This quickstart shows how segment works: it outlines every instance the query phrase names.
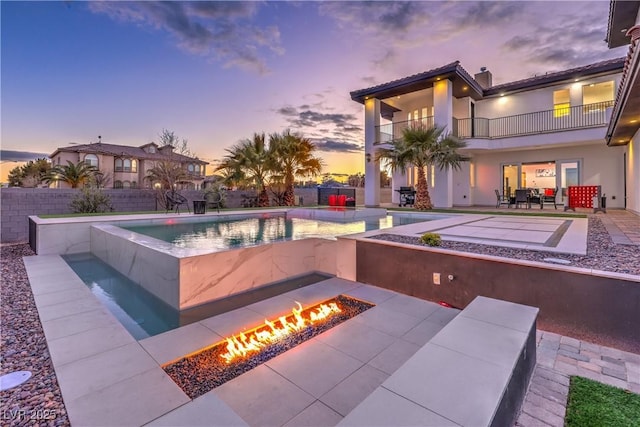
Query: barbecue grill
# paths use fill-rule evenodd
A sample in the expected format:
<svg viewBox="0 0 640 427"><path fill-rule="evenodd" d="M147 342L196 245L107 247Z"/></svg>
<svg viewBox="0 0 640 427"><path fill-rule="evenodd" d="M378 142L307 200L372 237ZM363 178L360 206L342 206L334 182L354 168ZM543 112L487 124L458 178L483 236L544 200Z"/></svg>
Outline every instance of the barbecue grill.
<svg viewBox="0 0 640 427"><path fill-rule="evenodd" d="M396 190L400 195L400 200L399 207L410 205L414 206L416 190L412 187L400 187L400 189Z"/></svg>

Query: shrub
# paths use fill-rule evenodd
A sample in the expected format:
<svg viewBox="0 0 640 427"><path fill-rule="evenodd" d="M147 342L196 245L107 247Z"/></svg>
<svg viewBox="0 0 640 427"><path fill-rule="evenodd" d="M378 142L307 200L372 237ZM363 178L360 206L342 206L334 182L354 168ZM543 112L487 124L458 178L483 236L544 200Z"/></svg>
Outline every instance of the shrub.
<svg viewBox="0 0 640 427"><path fill-rule="evenodd" d="M81 193L74 197L74 198L70 204L70 207L74 213L100 213L109 211L113 211L113 206L112 208L110 197L102 192L100 189L93 187L86 187L82 189Z"/></svg>
<svg viewBox="0 0 640 427"><path fill-rule="evenodd" d="M209 203L214 203L219 201L219 208L226 208L226 188L219 183L215 183L204 190L204 196L205 200Z"/></svg>
<svg viewBox="0 0 640 427"><path fill-rule="evenodd" d="M440 246L441 244L441 238L439 234L430 232L423 234L420 238L422 242L423 243L429 246Z"/></svg>

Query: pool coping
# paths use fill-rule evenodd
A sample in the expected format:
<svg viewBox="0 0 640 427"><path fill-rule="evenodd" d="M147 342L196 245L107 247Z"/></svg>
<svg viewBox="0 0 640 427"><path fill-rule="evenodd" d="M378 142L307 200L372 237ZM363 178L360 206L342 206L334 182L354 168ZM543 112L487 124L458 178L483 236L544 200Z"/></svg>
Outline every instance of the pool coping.
<svg viewBox="0 0 640 427"><path fill-rule="evenodd" d="M259 324L268 314L276 315L291 308L293 300L290 294L307 288L300 288L266 300L138 341L133 338L113 315L99 301L59 255L38 255L23 259L46 340L68 414L72 425L121 424L145 424L170 425L178 420L196 419L206 412L210 419L212 407L219 425L248 425L213 391L191 401L161 368L164 363L218 341L227 333L236 332L254 321ZM359 283L333 278L309 286L319 288L304 299L305 291L298 292L296 297L306 304L325 296L332 297L341 293L382 302L401 294ZM413 297L401 296L426 304L437 305ZM353 322L355 318L344 323Z"/></svg>

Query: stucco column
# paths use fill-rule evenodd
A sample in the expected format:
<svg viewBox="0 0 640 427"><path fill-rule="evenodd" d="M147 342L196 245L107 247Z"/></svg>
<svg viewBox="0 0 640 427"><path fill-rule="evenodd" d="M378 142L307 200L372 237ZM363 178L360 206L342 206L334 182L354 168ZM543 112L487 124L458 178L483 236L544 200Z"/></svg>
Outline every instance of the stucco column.
<svg viewBox="0 0 640 427"><path fill-rule="evenodd" d="M446 79L435 82L433 90L434 106L434 121L437 126L445 127L445 133L450 132L452 128L453 106L452 82ZM441 171L436 165L435 170L435 187L430 190L433 203L435 207L444 208L449 208L453 206L453 171L449 168Z"/></svg>
<svg viewBox="0 0 640 427"><path fill-rule="evenodd" d="M404 170L400 170L398 169L392 173L392 204L399 204L400 200L400 194L394 190L399 190L401 186L408 186L407 180L407 176Z"/></svg>
<svg viewBox="0 0 640 427"><path fill-rule="evenodd" d="M376 151L374 144L377 139L378 127L380 124L380 100L371 98L365 100L365 197L365 206L375 207L380 205L380 166L379 162L375 160L376 156Z"/></svg>

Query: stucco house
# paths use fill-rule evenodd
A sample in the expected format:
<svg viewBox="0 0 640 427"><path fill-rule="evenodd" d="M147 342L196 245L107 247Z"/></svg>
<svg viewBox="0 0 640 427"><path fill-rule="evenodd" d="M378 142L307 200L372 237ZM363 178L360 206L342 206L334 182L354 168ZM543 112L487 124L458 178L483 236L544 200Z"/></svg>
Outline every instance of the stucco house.
<svg viewBox="0 0 640 427"><path fill-rule="evenodd" d="M640 214L640 1L612 1L610 7L610 11L607 35L607 41L609 48L629 45L629 50L626 58L611 117L606 134L607 145L611 147L622 146L625 159L623 163L626 195L626 208Z"/></svg>
<svg viewBox="0 0 640 427"><path fill-rule="evenodd" d="M206 166L209 162L172 152L174 148L170 145L160 146L152 142L136 147L98 142L89 144L76 145L58 148L50 156L53 166L60 165L66 165L68 160L74 163L83 161L97 167L100 172L111 177L110 187L123 189L134 188L151 188L159 183L154 183L145 178L151 168L161 161L178 162L187 173L187 178L178 183L179 189L201 189L206 175ZM60 182L59 187L65 187L65 183Z"/></svg>
<svg viewBox="0 0 640 427"><path fill-rule="evenodd" d="M553 189L558 186L557 202L561 204L566 197L568 187L574 185L600 185L608 198L608 207L626 208L626 188L624 167L628 146L607 146L605 141L616 94L621 82L625 58L619 58L493 86L491 72L484 68L472 77L458 61L421 73L372 87L351 92L351 99L365 106L365 205L379 205L379 178L380 164L374 160L377 148L400 136L404 128L418 122L428 125L446 126L448 132L468 142L463 152L472 159L464 164L458 171L433 169L426 172L433 202L436 207L496 205L495 191L513 193L517 188ZM393 173L393 189L413 185L417 181L414 170ZM393 193L393 202L398 203L398 192Z"/></svg>

